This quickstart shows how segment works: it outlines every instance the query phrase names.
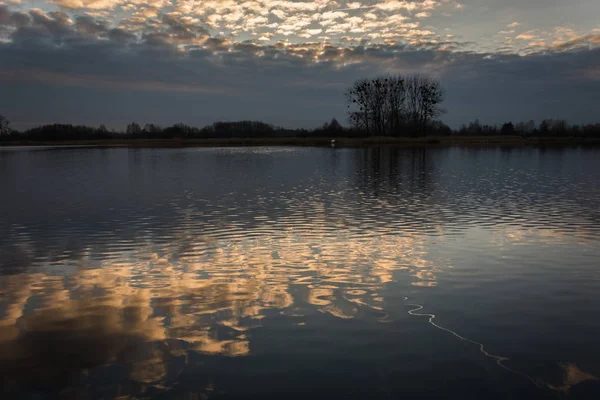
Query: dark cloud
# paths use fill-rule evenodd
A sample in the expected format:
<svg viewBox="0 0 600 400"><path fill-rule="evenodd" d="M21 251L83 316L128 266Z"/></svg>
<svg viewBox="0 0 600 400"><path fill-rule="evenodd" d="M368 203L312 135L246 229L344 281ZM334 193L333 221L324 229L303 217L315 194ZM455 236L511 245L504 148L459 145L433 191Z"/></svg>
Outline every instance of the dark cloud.
<svg viewBox="0 0 600 400"><path fill-rule="evenodd" d="M212 37L213 38L209 38L203 43L203 47L210 51L226 51L229 49L230 45L229 41L226 39L222 38L218 38Z"/></svg>
<svg viewBox="0 0 600 400"><path fill-rule="evenodd" d="M11 16L11 13L6 5L0 5L0 24L3 24L10 20Z"/></svg>
<svg viewBox="0 0 600 400"><path fill-rule="evenodd" d="M109 30L107 36L109 40L116 43L120 45L126 44L134 41L137 39L136 35L130 32L123 29L118 28L114 28Z"/></svg>
<svg viewBox="0 0 600 400"><path fill-rule="evenodd" d="M28 26L31 22L31 18L28 13L18 12L13 12L10 19L12 23L15 27L19 27Z"/></svg>
<svg viewBox="0 0 600 400"><path fill-rule="evenodd" d="M68 15L62 12L50 12L47 14L40 10L33 9L29 13L32 18L32 26L41 30L47 30L50 35L56 38L61 38L71 33L72 29L71 28L73 24Z"/></svg>
<svg viewBox="0 0 600 400"><path fill-rule="evenodd" d="M162 21L164 26L167 28L167 31L176 37L182 39L193 39L199 37L204 37L209 36L209 31L204 27L194 22L190 22L186 20L179 16L171 15L163 15Z"/></svg>
<svg viewBox="0 0 600 400"><path fill-rule="evenodd" d="M92 35L105 35L108 30L106 23L102 21L99 21L92 17L88 16L78 16L76 19L75 26L76 30L80 32L85 33Z"/></svg>

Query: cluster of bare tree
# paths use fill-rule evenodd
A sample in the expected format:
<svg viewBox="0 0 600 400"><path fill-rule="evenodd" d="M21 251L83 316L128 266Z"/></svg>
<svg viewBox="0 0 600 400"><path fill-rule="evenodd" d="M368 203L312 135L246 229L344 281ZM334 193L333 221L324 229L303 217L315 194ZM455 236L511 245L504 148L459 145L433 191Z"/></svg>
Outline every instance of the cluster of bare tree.
<svg viewBox="0 0 600 400"><path fill-rule="evenodd" d="M427 125L436 117L445 111L439 106L444 97L444 91L439 81L432 78L416 75L411 76L389 75L374 78L357 80L346 92L349 114L349 121L356 129L365 131L368 136L407 136L424 135L427 130Z"/></svg>

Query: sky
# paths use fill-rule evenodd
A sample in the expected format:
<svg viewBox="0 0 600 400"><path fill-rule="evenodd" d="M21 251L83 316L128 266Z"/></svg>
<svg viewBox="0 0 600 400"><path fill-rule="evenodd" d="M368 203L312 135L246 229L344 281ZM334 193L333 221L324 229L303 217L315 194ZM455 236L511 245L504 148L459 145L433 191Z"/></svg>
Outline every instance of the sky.
<svg viewBox="0 0 600 400"><path fill-rule="evenodd" d="M446 91L443 120L454 128L475 119L491 124L532 119L564 118L573 123L600 122L600 0L353 0L349 1L241 0L0 0L0 113L8 118L15 130L57 122L107 126L121 130L130 122L203 126L219 120L259 120L290 128L314 128L333 118L347 125L347 109L343 93L356 79L386 74L421 74L439 78Z"/></svg>

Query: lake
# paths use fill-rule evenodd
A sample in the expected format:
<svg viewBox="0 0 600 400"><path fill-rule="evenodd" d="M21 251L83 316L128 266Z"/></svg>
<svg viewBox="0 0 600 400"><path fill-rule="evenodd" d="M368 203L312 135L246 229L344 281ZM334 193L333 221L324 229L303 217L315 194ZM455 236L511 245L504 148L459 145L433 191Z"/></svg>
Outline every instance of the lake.
<svg viewBox="0 0 600 400"><path fill-rule="evenodd" d="M5 398L174 398L178 399L317 398L600 399L600 148L370 148L354 149L273 147L156 149L42 148L0 148L0 371Z"/></svg>

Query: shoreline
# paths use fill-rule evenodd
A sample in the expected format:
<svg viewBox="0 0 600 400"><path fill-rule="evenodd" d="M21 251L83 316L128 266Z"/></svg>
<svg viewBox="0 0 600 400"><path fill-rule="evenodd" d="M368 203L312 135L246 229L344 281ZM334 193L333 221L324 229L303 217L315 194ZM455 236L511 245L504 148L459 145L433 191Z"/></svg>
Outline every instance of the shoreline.
<svg viewBox="0 0 600 400"><path fill-rule="evenodd" d="M195 147L240 147L273 146L326 147L332 147L331 141L335 139L335 147L375 147L380 146L403 147L440 147L463 146L509 146L513 147L528 146L600 146L600 138L558 137L532 137L526 138L518 136L429 136L416 138L402 137L365 137L359 138L337 137L326 137L312 138L300 137L278 138L219 138L197 139L113 139L51 141L21 140L0 142L0 147L68 146L120 147L137 148L172 148Z"/></svg>

